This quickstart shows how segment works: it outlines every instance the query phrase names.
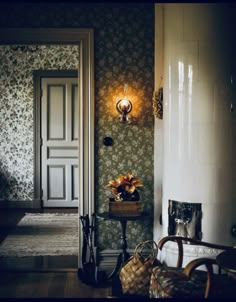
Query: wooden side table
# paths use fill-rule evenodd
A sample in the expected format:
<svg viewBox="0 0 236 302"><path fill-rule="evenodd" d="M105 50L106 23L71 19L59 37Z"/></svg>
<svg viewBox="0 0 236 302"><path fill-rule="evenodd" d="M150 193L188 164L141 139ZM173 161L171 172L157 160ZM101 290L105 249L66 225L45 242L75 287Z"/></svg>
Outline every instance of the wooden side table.
<svg viewBox="0 0 236 302"><path fill-rule="evenodd" d="M105 212L101 213L97 213L96 216L97 218L105 220L118 221L120 222L121 228L121 237L120 246L122 250L122 252L118 255L117 262L115 267L108 277L108 279L112 278L117 274L119 270L127 259L131 256L130 255L127 251L127 246L128 248L126 237L126 232L127 222L130 221L142 220L148 218L149 214L146 212L142 212L141 215L137 216L116 216L112 215L108 212Z"/></svg>

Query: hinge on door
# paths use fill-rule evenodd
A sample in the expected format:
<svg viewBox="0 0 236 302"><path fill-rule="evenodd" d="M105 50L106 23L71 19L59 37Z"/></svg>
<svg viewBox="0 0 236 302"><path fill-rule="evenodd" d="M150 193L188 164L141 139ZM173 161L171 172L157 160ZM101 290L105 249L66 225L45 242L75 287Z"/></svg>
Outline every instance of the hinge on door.
<svg viewBox="0 0 236 302"><path fill-rule="evenodd" d="M40 92L40 97L42 100L43 94L43 89L41 89Z"/></svg>
<svg viewBox="0 0 236 302"><path fill-rule="evenodd" d="M44 145L43 144L43 140L44 139L40 138L40 146Z"/></svg>
<svg viewBox="0 0 236 302"><path fill-rule="evenodd" d="M43 189L41 189L41 199L43 196Z"/></svg>

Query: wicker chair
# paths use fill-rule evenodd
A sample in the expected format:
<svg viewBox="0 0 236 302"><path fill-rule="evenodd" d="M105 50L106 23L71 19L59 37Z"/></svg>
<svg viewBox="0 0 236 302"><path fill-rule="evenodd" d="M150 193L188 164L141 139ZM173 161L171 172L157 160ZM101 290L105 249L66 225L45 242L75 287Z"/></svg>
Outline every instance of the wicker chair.
<svg viewBox="0 0 236 302"><path fill-rule="evenodd" d="M218 266L216 260L211 258L198 258L191 261L184 267L182 267L183 263L184 249L183 243L189 242L192 245L198 245L224 251L225 250L229 250L233 248L232 246L227 246L205 242L183 237L173 235L164 237L158 242L159 256L162 249L166 242L173 241L177 243L178 248L177 267L169 267L164 264L154 267L152 272L150 284L150 298L164 298L168 297L187 298L206 298L210 297L214 298L225 297L223 298L236 296L235 292L236 282L229 274L221 272L221 268L218 267L218 272L213 271L214 266ZM206 270L200 270L199 267L205 264Z"/></svg>

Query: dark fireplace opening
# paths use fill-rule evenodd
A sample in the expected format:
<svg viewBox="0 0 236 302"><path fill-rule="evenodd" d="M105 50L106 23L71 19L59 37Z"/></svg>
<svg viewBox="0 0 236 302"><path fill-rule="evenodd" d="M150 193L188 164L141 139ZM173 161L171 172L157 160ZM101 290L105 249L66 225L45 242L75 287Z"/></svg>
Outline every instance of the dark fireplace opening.
<svg viewBox="0 0 236 302"><path fill-rule="evenodd" d="M168 213L169 222L168 223L168 234L173 235L182 236L194 239L201 240L202 236L201 226L202 216L201 203L182 202L173 200L169 200Z"/></svg>

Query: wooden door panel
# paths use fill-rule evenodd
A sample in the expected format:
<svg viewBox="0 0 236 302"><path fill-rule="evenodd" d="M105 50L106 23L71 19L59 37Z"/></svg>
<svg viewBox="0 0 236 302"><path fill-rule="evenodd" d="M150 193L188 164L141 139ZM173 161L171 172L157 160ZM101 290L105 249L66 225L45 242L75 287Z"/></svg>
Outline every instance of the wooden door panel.
<svg viewBox="0 0 236 302"><path fill-rule="evenodd" d="M48 172L47 186L48 194L48 200L65 200L66 196L66 184L65 165L49 165L47 166Z"/></svg>
<svg viewBox="0 0 236 302"><path fill-rule="evenodd" d="M65 89L65 85L48 85L47 88L48 89L47 94L47 117L48 129L47 140L63 140L65 139L66 127L65 122L66 108Z"/></svg>
<svg viewBox="0 0 236 302"><path fill-rule="evenodd" d="M41 167L42 171L43 207L78 207L78 118L78 78L44 78L41 80L42 90L42 154Z"/></svg>
<svg viewBox="0 0 236 302"><path fill-rule="evenodd" d="M73 165L72 168L72 195L72 199L74 200L78 200L78 165Z"/></svg>
<svg viewBox="0 0 236 302"><path fill-rule="evenodd" d="M78 141L78 132L79 126L78 121L79 123L78 114L78 108L79 104L78 99L78 85L72 85L72 119L71 117L72 125L72 140Z"/></svg>
<svg viewBox="0 0 236 302"><path fill-rule="evenodd" d="M57 147L49 146L48 149L48 159L61 158L78 158L78 148L76 147Z"/></svg>

